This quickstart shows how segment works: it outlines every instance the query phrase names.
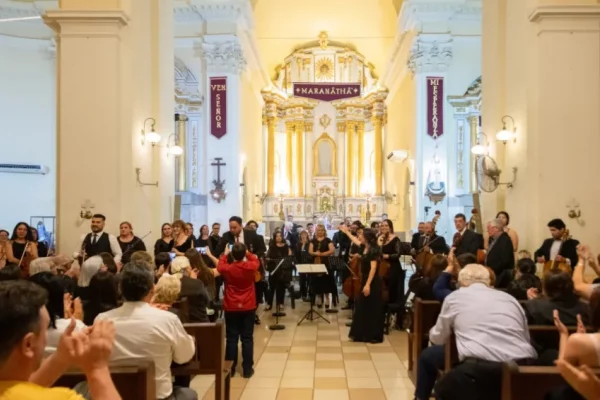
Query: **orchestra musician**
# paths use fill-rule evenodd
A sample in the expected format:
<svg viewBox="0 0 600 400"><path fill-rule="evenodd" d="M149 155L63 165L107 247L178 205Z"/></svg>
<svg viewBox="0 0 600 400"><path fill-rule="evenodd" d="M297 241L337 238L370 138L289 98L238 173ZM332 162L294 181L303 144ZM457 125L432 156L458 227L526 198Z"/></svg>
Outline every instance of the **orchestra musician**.
<svg viewBox="0 0 600 400"><path fill-rule="evenodd" d="M121 264L127 264L130 260L132 254L137 251L146 251L146 247L142 239L138 237L133 234L133 229L131 223L124 221L119 225L120 234L117 240L121 249L122 253Z"/></svg>
<svg viewBox="0 0 600 400"><path fill-rule="evenodd" d="M324 264L327 270L328 274L318 274L315 278L314 291L314 295L320 295L321 299L321 303L317 305L319 308L323 306L325 294L332 294L337 293L337 287L334 280L334 275L329 262L329 257L335 253L335 249L332 241L327 236L326 230L324 224L318 224L316 228L315 238L310 242L309 249L309 254L315 258L315 263L320 264ZM325 306L328 310L331 304L325 304ZM336 297L333 295L333 302L337 301ZM314 302L314 298L311 298L311 302ZM332 305L336 307L336 303Z"/></svg>
<svg viewBox="0 0 600 400"><path fill-rule="evenodd" d="M467 228L466 216L459 212L454 219L455 227L457 231L454 236L452 247L456 247L454 252L455 256L459 256L463 254L468 253L476 255L479 249L483 249L483 236Z"/></svg>
<svg viewBox="0 0 600 400"><path fill-rule="evenodd" d="M0 230L0 269L4 267L6 264L6 247L8 242L9 232L5 230Z"/></svg>
<svg viewBox="0 0 600 400"><path fill-rule="evenodd" d="M411 248L416 251L419 251L423 246L422 242L423 242L424 231L425 223L423 222L419 222L417 232L413 234L411 242Z"/></svg>
<svg viewBox="0 0 600 400"><path fill-rule="evenodd" d="M37 243L34 239L32 232L28 224L24 222L18 222L14 229L11 238L5 245L6 259L7 263L12 263L20 266L24 276L22 277L28 277L28 268L29 262L38 257Z"/></svg>
<svg viewBox="0 0 600 400"><path fill-rule="evenodd" d="M75 255L76 258L80 258L84 256L83 260L80 259L80 264L89 258L100 254L101 253L110 253L115 258L115 262L119 263L121 261L122 251L117 239L114 235L109 234L104 231L106 217L101 214L94 214L91 220L91 233L82 235L78 251ZM80 253L83 249L84 254Z"/></svg>
<svg viewBox="0 0 600 400"><path fill-rule="evenodd" d="M449 248L444 237L436 235L435 227L433 222L426 222L423 229L424 231L423 241L420 240L419 245L420 246L417 251L422 250L436 254L448 254Z"/></svg>
<svg viewBox="0 0 600 400"><path fill-rule="evenodd" d="M338 241L340 248L339 254L347 265L349 265L353 259L360 256L359 253L360 246L359 246L352 242L350 238L340 229L335 235L339 234ZM349 228L350 235L357 237L362 234L364 228L361 222L358 219L349 225L343 224ZM342 283L351 276L351 272L347 268L341 270ZM346 305L341 310L349 310L353 308L354 304L354 298L350 296Z"/></svg>
<svg viewBox="0 0 600 400"><path fill-rule="evenodd" d="M292 251L285 240L284 241L282 231L275 231L272 242L267 252L267 265L270 273L269 278L269 284L270 290L265 311L268 311L272 309L273 298L276 298L277 312L282 312L285 298L285 290L292 278L291 276L291 272L278 265L281 259L292 255Z"/></svg>
<svg viewBox="0 0 600 400"><path fill-rule="evenodd" d="M377 242L380 248L383 260L389 262L389 272L387 277L389 294L389 303L399 305L396 317L396 328L401 327L404 314L404 302L406 270L403 269L400 260L402 253L402 247L400 239L394 233L394 228L391 220L387 219L380 222L380 235Z"/></svg>
<svg viewBox="0 0 600 400"><path fill-rule="evenodd" d="M555 261L560 263L565 262L573 266L577 265L578 260L577 247L579 245L579 241L571 238L566 238L563 243L563 239L566 229L565 223L560 219L552 219L547 225L551 234L551 238L545 240L542 245L534 254L534 256L539 263L544 263L548 261Z"/></svg>
<svg viewBox="0 0 600 400"><path fill-rule="evenodd" d="M504 230L504 223L500 219L496 219L487 223L487 231L490 238L494 238L490 242L485 259L485 266L490 267L496 276L495 288L508 288L513 276L512 272L515 268L514 249L511 237Z"/></svg>

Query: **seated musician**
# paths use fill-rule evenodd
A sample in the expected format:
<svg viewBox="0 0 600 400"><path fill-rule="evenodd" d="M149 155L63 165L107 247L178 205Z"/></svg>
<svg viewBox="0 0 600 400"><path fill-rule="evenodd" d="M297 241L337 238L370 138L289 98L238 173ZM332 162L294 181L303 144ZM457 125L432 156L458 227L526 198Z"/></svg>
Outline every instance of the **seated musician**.
<svg viewBox="0 0 600 400"><path fill-rule="evenodd" d="M430 252L434 254L448 254L449 248L443 236L438 236L435 230L435 225L431 222L426 222L424 225L424 229L425 241L422 243L422 247L416 250L418 251L422 249L427 252L431 251Z"/></svg>
<svg viewBox="0 0 600 400"><path fill-rule="evenodd" d="M496 282L495 287L500 288L507 288L513 277L513 272L515 263L514 258L514 250L511 238L503 229L504 225L499 219L495 219L487 224L487 231L490 238L493 238L487 251L485 261L485 265L491 268L494 272L496 276Z"/></svg>
<svg viewBox="0 0 600 400"><path fill-rule="evenodd" d="M436 396L441 399L462 399L481 398L500 399L502 362L515 361L519 364L528 364L538 356L530 343L526 317L521 305L510 295L489 287L489 271L479 264L471 264L464 267L459 274L460 289L448 296L444 302L435 326L429 331L429 338L434 345L424 350L418 361L418 368L415 397L419 400L428 400L435 385ZM435 384L439 369L444 367L445 352L444 345L450 338L453 332L456 337L456 342L460 363L447 373Z"/></svg>
<svg viewBox="0 0 600 400"><path fill-rule="evenodd" d="M553 219L547 225L551 234L551 238L545 240L540 248L536 251L534 255L538 263L544 263L548 261L555 261L559 263L566 262L572 266L576 265L578 261L577 248L579 241L571 238L567 238L563 241L566 229L565 223L560 219Z"/></svg>
<svg viewBox="0 0 600 400"><path fill-rule="evenodd" d="M419 222L417 230L412 236L411 245L411 249L415 251L416 252L423 247L425 223L423 222Z"/></svg>
<svg viewBox="0 0 600 400"><path fill-rule="evenodd" d="M465 215L458 213L454 219L455 227L457 231L454 236L453 241L453 247L456 247L454 254L459 257L462 254L469 253L477 255L478 250L483 249L483 236L480 234L468 229Z"/></svg>
<svg viewBox="0 0 600 400"><path fill-rule="evenodd" d="M453 292L456 288L452 281L458 276L459 271L467 265L476 263L477 259L475 255L468 253L463 254L457 257L454 256L454 250L451 248L448 258L448 265L436 280L433 285L433 292L435 300L443 302L446 297Z"/></svg>

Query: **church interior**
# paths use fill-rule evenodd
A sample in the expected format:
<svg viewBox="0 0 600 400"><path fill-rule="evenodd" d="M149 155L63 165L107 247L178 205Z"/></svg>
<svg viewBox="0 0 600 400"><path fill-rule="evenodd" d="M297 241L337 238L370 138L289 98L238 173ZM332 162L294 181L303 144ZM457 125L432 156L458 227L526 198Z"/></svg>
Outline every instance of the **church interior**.
<svg viewBox="0 0 600 400"><path fill-rule="evenodd" d="M435 232L451 247L456 238L455 216L462 214L469 227L488 240L489 226L504 211L511 231L519 233L517 250L535 251L548 235L548 220L564 220L568 235L593 248L600 242L600 214L591 211L600 187L593 177L600 165L600 0L0 0L0 182L5 192L0 198L0 228L9 234L24 220L55 254L76 254L95 214L106 216L106 232L117 236L125 220L149 250L164 233L164 223L181 220L192 225L196 236L220 223L222 234L229 230L232 215L254 223L267 241L290 220L295 228L322 224L331 240L345 221L359 221L367 227L385 220L402 243L410 242L420 223L433 221ZM269 330L275 318L266 312L254 332L255 374L251 379L231 378L231 399L339 400L414 399L417 358L413 360L410 333L393 329L378 345L348 340L349 313L326 313L327 321L296 324L308 309L306 302L291 310L286 300L285 330ZM189 384L201 400L223 396L213 375L197 375ZM402 268L412 271L410 257L402 260Z"/></svg>

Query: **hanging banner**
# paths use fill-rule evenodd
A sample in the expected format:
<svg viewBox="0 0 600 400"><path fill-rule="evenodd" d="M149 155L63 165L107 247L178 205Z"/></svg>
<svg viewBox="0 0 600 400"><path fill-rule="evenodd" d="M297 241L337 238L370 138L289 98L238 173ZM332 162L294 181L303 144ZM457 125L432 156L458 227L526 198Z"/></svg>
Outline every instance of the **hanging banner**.
<svg viewBox="0 0 600 400"><path fill-rule="evenodd" d="M210 77L210 134L219 139L226 135L227 131L227 77Z"/></svg>
<svg viewBox="0 0 600 400"><path fill-rule="evenodd" d="M343 84L329 83L293 83L294 96L307 98L329 102L337 100L355 97L359 97L361 94L361 84L357 83L347 83Z"/></svg>
<svg viewBox="0 0 600 400"><path fill-rule="evenodd" d="M444 131L443 118L444 115L443 110L444 86L443 87L444 77L427 77L427 135L428 135L435 139L443 135Z"/></svg>

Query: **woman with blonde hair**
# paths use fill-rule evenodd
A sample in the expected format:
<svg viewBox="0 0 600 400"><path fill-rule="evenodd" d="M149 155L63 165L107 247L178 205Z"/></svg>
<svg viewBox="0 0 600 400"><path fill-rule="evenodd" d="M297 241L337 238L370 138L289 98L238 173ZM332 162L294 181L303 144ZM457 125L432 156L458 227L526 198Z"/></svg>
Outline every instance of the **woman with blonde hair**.
<svg viewBox="0 0 600 400"><path fill-rule="evenodd" d="M311 302L314 302L314 295L320 295L321 299L321 303L317 306L322 308L325 294L332 294L337 292L337 288L334 279L333 270L330 268L329 257L334 254L335 250L333 243L327 236L324 224L318 224L316 228L315 237L310 243L308 253L312 256L319 259L321 264L324 264L328 271L328 274L320 274L315 277L315 292L311 297ZM330 304L325 304L326 308L329 308ZM333 297L335 301L336 296ZM334 306L338 304L333 304Z"/></svg>
<svg viewBox="0 0 600 400"><path fill-rule="evenodd" d="M172 225L173 239L173 244L172 251L178 256L183 256L186 250L194 248L194 241L192 236L186 234L186 225L184 221L180 220L175 220Z"/></svg>
<svg viewBox="0 0 600 400"><path fill-rule="evenodd" d="M180 298L187 297L189 304L189 316L190 322L209 322L207 314L207 309L209 302L209 295L202 281L198 279L198 271L192 269L189 258L182 256L178 256L172 261L170 268L170 274L181 280L181 287Z"/></svg>
<svg viewBox="0 0 600 400"><path fill-rule="evenodd" d="M117 240L121 249L122 253L121 263L124 265L129 262L133 253L137 251L147 251L144 242L138 237L133 234L133 229L131 223L124 221L119 225L120 234L117 238Z"/></svg>
<svg viewBox="0 0 600 400"><path fill-rule="evenodd" d="M177 315L182 319L178 309L173 307L173 305L179 298L181 290L181 281L176 276L164 274L157 282L154 289L154 295L152 301L153 306L173 313Z"/></svg>

